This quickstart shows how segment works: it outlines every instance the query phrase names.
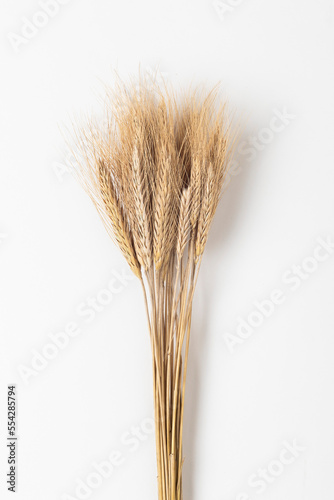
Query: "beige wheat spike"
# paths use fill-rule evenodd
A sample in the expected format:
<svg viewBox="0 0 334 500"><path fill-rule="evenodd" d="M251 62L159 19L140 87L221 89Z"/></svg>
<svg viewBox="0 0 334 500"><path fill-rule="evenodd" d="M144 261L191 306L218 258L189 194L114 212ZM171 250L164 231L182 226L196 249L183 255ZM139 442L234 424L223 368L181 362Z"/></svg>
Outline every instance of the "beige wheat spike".
<svg viewBox="0 0 334 500"><path fill-rule="evenodd" d="M135 275L139 278L141 278L141 272L139 263L135 251L131 235L122 209L120 205L110 177L110 174L102 162L99 163L99 183L101 196L104 206L106 212L112 227L112 233L119 247Z"/></svg>
<svg viewBox="0 0 334 500"><path fill-rule="evenodd" d="M191 224L194 230L197 223L200 210L201 200L202 177L201 166L199 157L196 152L196 156L192 159L191 172L190 182L191 198L191 206L192 204L191 213Z"/></svg>
<svg viewBox="0 0 334 500"><path fill-rule="evenodd" d="M159 166L155 188L156 192L154 208L154 258L156 269L158 270L163 266L164 262L168 259L170 250L170 241L173 230L172 227L172 219L173 217L171 201L172 194L171 181L171 157L165 157Z"/></svg>
<svg viewBox="0 0 334 500"><path fill-rule="evenodd" d="M139 262L146 271L150 268L152 260L152 252L151 243L152 239L151 234L151 230L149 220L149 215L147 211L147 192L145 174L140 165L140 161L138 148L135 144L133 151L132 161L133 179L133 195L135 215L135 219L133 222L133 231L137 236L134 240L135 247Z"/></svg>
<svg viewBox="0 0 334 500"><path fill-rule="evenodd" d="M208 236L210 225L214 214L213 207L213 201L214 203L216 192L215 194L214 175L212 165L211 163L208 168L206 181L204 190L202 206L201 206L198 223L196 239L195 250L195 263L197 264L200 258L204 251Z"/></svg>
<svg viewBox="0 0 334 500"><path fill-rule="evenodd" d="M178 226L177 245L176 249L177 253L177 261L179 265L183 254L187 244L191 227L190 219L191 199L191 190L188 186L188 188L184 188L181 197L179 222Z"/></svg>

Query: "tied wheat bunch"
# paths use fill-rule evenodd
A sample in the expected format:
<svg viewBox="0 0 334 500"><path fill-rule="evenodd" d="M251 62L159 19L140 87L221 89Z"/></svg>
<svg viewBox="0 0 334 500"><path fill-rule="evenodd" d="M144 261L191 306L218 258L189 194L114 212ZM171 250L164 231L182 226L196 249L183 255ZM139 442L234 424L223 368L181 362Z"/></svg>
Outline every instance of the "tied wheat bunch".
<svg viewBox="0 0 334 500"><path fill-rule="evenodd" d="M182 444L185 391L193 296L203 253L225 179L233 141L227 121L224 103L217 102L217 88L206 94L197 90L189 91L179 98L165 86L161 88L141 80L139 84L128 87L119 84L114 92L108 95L107 104L108 117L104 126L95 128L91 124L80 134L81 158L76 172L94 203L111 237L119 247L130 267L141 283L144 295L152 349L157 463L159 500L182 500L182 473L183 459Z"/></svg>

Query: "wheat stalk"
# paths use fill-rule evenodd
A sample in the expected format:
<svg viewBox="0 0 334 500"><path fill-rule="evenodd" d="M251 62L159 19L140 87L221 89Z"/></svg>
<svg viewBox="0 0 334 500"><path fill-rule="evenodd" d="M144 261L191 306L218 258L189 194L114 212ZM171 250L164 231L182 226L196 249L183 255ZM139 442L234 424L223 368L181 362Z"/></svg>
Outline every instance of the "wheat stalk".
<svg viewBox="0 0 334 500"><path fill-rule="evenodd" d="M91 125L81 133L84 162L78 162L77 174L96 206L109 233L124 255L130 267L141 283L144 295L152 348L153 384L156 430L156 442L159 500L181 500L183 455L182 445L184 402L191 323L192 303L200 265L210 228L223 186L233 143L226 115L224 103L217 107L217 88L206 94L190 90L179 102L171 91L141 80L136 87L119 85L116 91L108 93L107 110L112 119L98 133L90 134Z"/></svg>

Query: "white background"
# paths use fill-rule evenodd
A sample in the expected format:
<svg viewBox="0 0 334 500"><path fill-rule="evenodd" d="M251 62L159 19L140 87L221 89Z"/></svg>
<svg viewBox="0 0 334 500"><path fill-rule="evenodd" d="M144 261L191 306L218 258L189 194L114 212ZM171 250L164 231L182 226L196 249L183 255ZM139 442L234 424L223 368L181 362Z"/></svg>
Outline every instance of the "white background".
<svg viewBox="0 0 334 500"><path fill-rule="evenodd" d="M153 415L150 349L140 285L134 278L89 322L77 310L107 287L114 272L129 274L124 260L107 236L91 202L65 169L69 156L63 135L72 120L98 110L104 82L112 83L115 68L123 78L137 74L139 68L153 72L159 68L165 78L177 87L203 82L209 87L220 81L224 95L244 126L243 147L237 155L238 167L219 206L205 254L195 300L185 420L184 500L329 500L333 498L334 436L334 342L333 338L334 252L318 265L311 259L319 238L334 238L333 183L333 101L333 2L329 0L227 0L216 7L208 0L64 1L52 18L38 15L42 8L36 0L1 0L1 92L0 273L1 279L0 498L13 498L6 488L6 384L16 382L18 395L18 500L73 500L78 479L86 481L94 470L93 463L105 461L114 449L122 453L123 463L86 498L128 500L157 499L154 440L148 424ZM231 352L226 342L226 332L235 335L239 318L246 320L257 309L253 302L267 300L275 289L281 290L284 301ZM69 322L76 322L81 332L44 367L24 381L18 367L31 367L34 352L41 352L50 341L49 333L63 332ZM262 494L247 482L249 477L268 467L280 471L275 478L271 474ZM287 444L295 441L301 449L293 462L280 468L276 461ZM267 131L276 113L285 111L291 117L279 133ZM295 290L291 281L293 265L303 265L315 272L305 271ZM136 432L136 425L146 430L129 445L122 442L123 434ZM26 24L25 18L45 26L23 32L31 38L19 39ZM256 137L259 151L249 144Z"/></svg>

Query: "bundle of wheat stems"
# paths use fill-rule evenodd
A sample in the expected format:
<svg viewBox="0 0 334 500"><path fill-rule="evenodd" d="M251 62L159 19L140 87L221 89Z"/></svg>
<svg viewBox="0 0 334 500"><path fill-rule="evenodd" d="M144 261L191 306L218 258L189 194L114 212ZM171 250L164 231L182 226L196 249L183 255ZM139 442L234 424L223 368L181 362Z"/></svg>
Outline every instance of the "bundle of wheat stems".
<svg viewBox="0 0 334 500"><path fill-rule="evenodd" d="M156 444L159 500L182 500L182 473L183 459L182 444L185 391L193 296L203 253L207 240L210 226L218 203L226 175L233 142L224 103L219 101L216 88L207 93L195 89L178 96L165 86L141 80L135 85L119 84L107 97L107 120L103 126L90 124L80 132L81 156L77 172L85 188L92 199L110 235L122 252L130 267L141 283L144 295L152 349Z"/></svg>

